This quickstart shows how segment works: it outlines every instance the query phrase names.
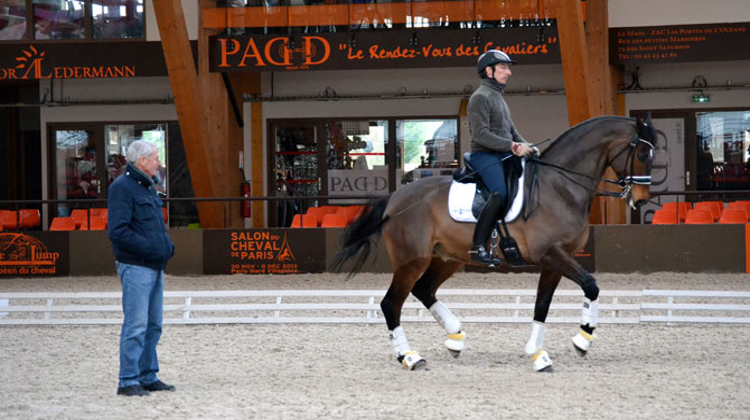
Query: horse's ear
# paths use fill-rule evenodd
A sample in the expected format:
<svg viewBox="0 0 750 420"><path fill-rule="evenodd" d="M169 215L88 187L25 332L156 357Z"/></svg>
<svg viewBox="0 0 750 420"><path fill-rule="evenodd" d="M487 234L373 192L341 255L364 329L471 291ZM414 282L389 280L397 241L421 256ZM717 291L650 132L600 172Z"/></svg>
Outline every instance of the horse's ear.
<svg viewBox="0 0 750 420"><path fill-rule="evenodd" d="M654 145L656 145L657 135L654 127L651 120L651 112L649 111L644 119L636 118L637 130L639 138L646 140L650 142Z"/></svg>

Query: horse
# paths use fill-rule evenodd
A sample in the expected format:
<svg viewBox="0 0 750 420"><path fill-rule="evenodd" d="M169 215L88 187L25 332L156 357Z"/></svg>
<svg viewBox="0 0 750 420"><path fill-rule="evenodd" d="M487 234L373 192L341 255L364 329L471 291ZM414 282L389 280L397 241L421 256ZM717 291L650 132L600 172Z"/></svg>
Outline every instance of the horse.
<svg viewBox="0 0 750 420"><path fill-rule="evenodd" d="M524 216L507 224L508 232L517 242L523 260L542 269L538 283L531 333L523 351L530 356L535 371L553 372L551 359L544 349L545 322L553 295L563 275L579 285L585 294L580 329L572 340L575 349L583 356L589 351L597 324L599 288L594 278L572 256L587 243L589 231L589 213L605 170L610 166L618 177L617 184L623 189L617 196L628 200L630 207L636 208L648 201L651 169L657 137L649 116L643 120L617 116L601 116L585 121L567 130L539 155L526 156L526 173L536 172L535 176L525 176L524 188L527 192L533 187L533 202L526 196ZM449 215L447 205L451 176L425 178L409 184L387 196L371 199L366 208L342 233L342 247L335 257L331 269L340 269L345 262L358 255L349 273L349 278L358 272L366 260L377 237L381 236L394 270L391 284L380 304L396 358L408 371L423 368L427 361L416 351L412 350L400 322L402 306L411 292L430 312L448 334L444 344L455 358L466 348L466 336L457 317L435 296L439 286L470 261L471 241L475 223L455 222Z"/></svg>

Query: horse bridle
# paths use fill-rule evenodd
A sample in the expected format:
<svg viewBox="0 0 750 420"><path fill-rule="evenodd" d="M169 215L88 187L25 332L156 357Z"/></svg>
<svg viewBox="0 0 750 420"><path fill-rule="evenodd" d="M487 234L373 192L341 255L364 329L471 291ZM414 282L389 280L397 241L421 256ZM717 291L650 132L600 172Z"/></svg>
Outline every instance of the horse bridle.
<svg viewBox="0 0 750 420"><path fill-rule="evenodd" d="M643 185L651 185L651 175L633 175L636 157L639 161L644 162L649 169L652 164L655 147L651 142L639 137L637 129L629 143L608 162L606 166L611 166L621 155L627 151L626 165L629 169L630 175L621 176L617 181L613 180L605 179L601 181L616 185L622 189L622 192L599 191L596 195L615 197L622 199L628 198L634 184ZM584 177L598 183L600 181L589 175L566 168L557 165L542 161L537 158L532 158L531 161L547 166L551 167L556 170L572 182L586 189L591 188L565 175L564 172L570 173ZM636 154L637 147L641 142L649 147L648 156L641 156ZM631 201L630 206L634 207Z"/></svg>
<svg viewBox="0 0 750 420"><path fill-rule="evenodd" d="M628 145L619 152L615 156L606 166L612 166L617 159L627 150L626 167L629 167L630 175L621 176L617 181L607 180L603 181L617 185L623 190L619 193L606 192L599 195L614 196L622 199L628 197L634 184L641 185L652 185L650 171L653 161L655 148L652 143L639 137L637 130ZM636 158L640 161L645 163L648 169L649 175L633 175L635 171L635 162ZM636 154L637 147L641 142L649 147L646 157Z"/></svg>

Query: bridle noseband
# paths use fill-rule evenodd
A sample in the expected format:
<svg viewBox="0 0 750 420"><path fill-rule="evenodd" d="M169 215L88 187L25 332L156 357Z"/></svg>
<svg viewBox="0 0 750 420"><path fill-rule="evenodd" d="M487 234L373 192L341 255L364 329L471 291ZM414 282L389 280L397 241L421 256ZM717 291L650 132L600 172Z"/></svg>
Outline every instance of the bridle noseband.
<svg viewBox="0 0 750 420"><path fill-rule="evenodd" d="M632 188L634 184L639 185L651 185L652 181L650 171L653 160L655 148L652 143L639 137L638 132L636 132L628 145L615 155L615 156L606 166L613 166L613 164L623 153L627 151L626 166L629 170L630 175L621 176L617 181L607 180L603 181L617 185L623 190L619 193L613 193L609 192L601 193L599 195L615 196L619 198L627 198L630 194ZM634 167L636 158L640 161L645 163L647 167L649 175L634 175L635 170ZM646 144L649 148L646 156L637 156L636 152L637 146L641 143Z"/></svg>

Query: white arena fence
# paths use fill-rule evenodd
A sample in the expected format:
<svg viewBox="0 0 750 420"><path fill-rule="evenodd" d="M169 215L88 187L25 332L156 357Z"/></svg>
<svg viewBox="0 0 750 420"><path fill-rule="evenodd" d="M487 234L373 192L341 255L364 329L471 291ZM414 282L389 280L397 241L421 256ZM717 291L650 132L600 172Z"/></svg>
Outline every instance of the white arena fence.
<svg viewBox="0 0 750 420"><path fill-rule="evenodd" d="M370 324L385 323L379 305L385 291L361 290L270 290L262 291L165 291L164 324L250 324L254 323L297 324ZM721 323L750 324L750 291L711 291L635 290L631 291L603 291L600 296L599 324L632 324L652 322L669 323ZM0 293L0 325L85 325L122 324L121 295L118 291L94 293ZM536 290L447 289L439 291L438 296L464 323L526 323L532 320ZM546 322L578 324L580 320L583 294L577 290L557 290ZM405 305L401 316L403 322L434 322L430 312L411 296Z"/></svg>

